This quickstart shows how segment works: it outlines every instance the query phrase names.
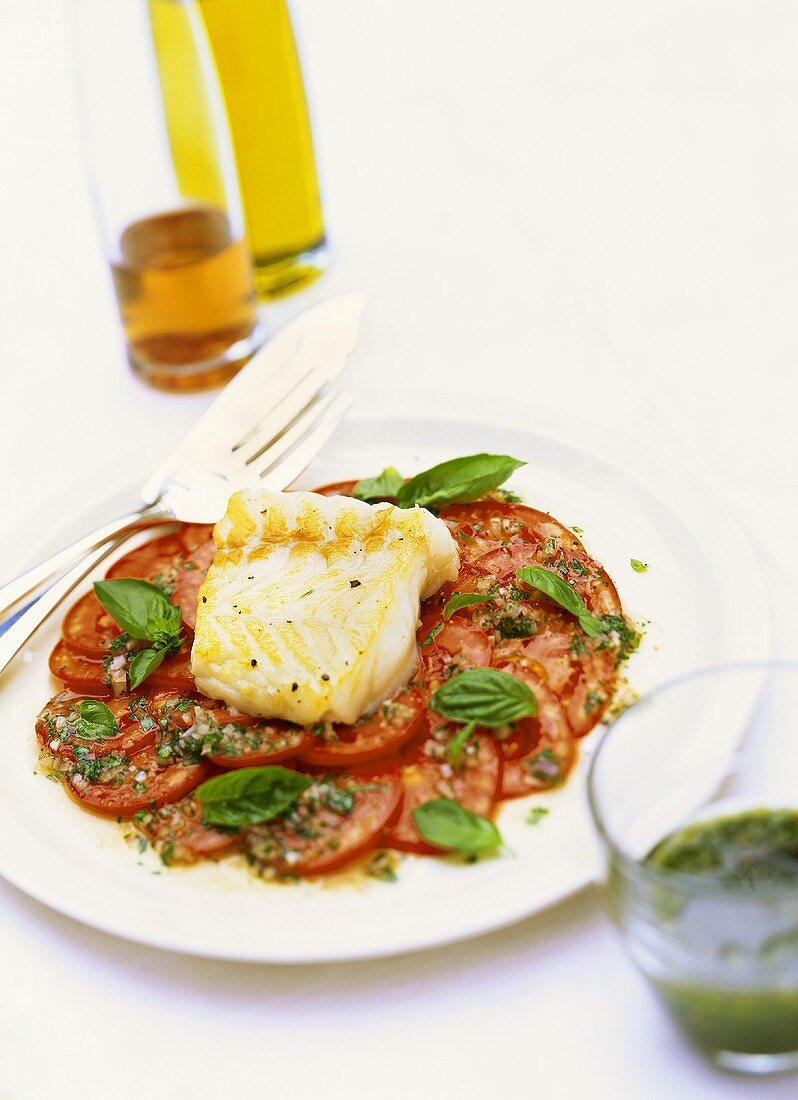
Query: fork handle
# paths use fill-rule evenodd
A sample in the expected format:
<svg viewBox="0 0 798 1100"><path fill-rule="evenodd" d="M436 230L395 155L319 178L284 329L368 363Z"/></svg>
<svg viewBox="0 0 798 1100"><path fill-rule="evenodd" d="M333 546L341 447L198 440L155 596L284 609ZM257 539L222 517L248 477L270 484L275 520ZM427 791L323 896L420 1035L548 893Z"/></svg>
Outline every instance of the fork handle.
<svg viewBox="0 0 798 1100"><path fill-rule="evenodd" d="M34 633L82 580L105 558L135 532L135 528L128 527L127 531L115 539L111 539L90 551L79 563L47 589L41 597L22 613L17 615L13 622L2 633L0 640L0 674Z"/></svg>
<svg viewBox="0 0 798 1100"><path fill-rule="evenodd" d="M141 529L158 524L175 523L174 516L157 503L141 508L107 523L67 546L0 587L0 635L4 634L11 624L52 582L54 577L97 548L113 540L128 536Z"/></svg>

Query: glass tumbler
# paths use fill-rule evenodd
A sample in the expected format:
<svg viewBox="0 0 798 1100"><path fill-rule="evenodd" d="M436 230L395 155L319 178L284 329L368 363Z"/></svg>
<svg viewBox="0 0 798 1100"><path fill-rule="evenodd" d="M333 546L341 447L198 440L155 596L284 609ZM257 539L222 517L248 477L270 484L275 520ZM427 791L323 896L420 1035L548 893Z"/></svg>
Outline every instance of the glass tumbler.
<svg viewBox="0 0 798 1100"><path fill-rule="evenodd" d="M667 1011L693 1044L720 1066L741 1072L764 1073L798 1068L798 664L775 662L721 667L692 674L657 689L623 713L606 734L593 759L588 782L590 807L606 860L606 901L629 954L658 994Z"/></svg>
<svg viewBox="0 0 798 1100"><path fill-rule="evenodd" d="M164 109L165 89L156 57L148 0L75 0L74 31L82 119L96 207L107 252L131 367L150 384L169 390L206 388L225 382L261 343L250 253L246 241L233 151L217 77L197 0L171 0L168 21L159 29L159 54L179 53L185 94L190 98L194 128L184 135L180 154L202 168L185 179L177 172Z"/></svg>

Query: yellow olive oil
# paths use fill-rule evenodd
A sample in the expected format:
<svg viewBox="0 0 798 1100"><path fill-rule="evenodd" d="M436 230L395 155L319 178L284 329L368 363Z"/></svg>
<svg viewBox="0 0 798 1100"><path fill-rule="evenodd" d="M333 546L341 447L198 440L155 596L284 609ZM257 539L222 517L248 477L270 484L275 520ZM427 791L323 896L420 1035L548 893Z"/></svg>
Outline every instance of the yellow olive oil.
<svg viewBox="0 0 798 1100"><path fill-rule="evenodd" d="M254 258L256 288L267 298L296 288L320 274L325 237L311 129L301 71L286 0L198 0L224 94L236 158L249 244ZM186 10L175 0L148 0L170 144L181 189L187 196L199 190L208 194L209 157L203 155L202 144L210 138L207 124L197 113L193 84L196 80L180 38L188 33Z"/></svg>

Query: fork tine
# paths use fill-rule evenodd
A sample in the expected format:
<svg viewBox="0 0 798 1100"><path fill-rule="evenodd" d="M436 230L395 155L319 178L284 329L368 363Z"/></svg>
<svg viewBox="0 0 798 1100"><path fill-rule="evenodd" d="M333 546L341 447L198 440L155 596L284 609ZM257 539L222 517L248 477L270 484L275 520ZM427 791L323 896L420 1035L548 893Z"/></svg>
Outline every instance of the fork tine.
<svg viewBox="0 0 798 1100"><path fill-rule="evenodd" d="M265 433L261 440L261 445L247 464L238 462L228 475L228 484L238 488L255 483L257 478L267 473L310 433L326 415L329 408L340 398L341 390L337 387L332 387L322 395L316 395L307 407L299 413L289 425L285 426L276 439L269 439L269 433Z"/></svg>
<svg viewBox="0 0 798 1100"><path fill-rule="evenodd" d="M227 386L183 438L149 476L142 487L142 498L149 503L164 500L194 518L213 518L218 514L219 500L226 482L239 480L243 474L242 460L232 446L248 447L254 421L268 414L273 405L286 397L301 384L304 388L312 375L317 380L314 389L322 389L322 381L332 383L343 370L355 343L365 300L362 295L349 294L337 296L319 304L283 325ZM285 419L289 422L305 402L300 403Z"/></svg>
<svg viewBox="0 0 798 1100"><path fill-rule="evenodd" d="M282 358L274 362L267 374L257 372L245 390L246 400L241 397L242 385L247 379L240 376L234 380L237 390L224 417L224 430L218 435L211 435L203 451L203 460L220 473L237 473L241 463L236 449L248 440L257 426L252 421L260 409L271 410L288 396L312 374L319 377L315 388L321 388L326 378L325 372L296 354L296 346L285 342ZM218 424L220 410L224 409L229 393L224 389L213 405Z"/></svg>
<svg viewBox="0 0 798 1100"><path fill-rule="evenodd" d="M258 464L256 468L261 469L268 468L290 449L307 431L314 422L319 419L340 391L332 387L327 392L314 395L306 406L290 421L284 421L278 433L272 438L268 432L252 442L252 452L244 464L244 474L249 473L254 463Z"/></svg>
<svg viewBox="0 0 798 1100"><path fill-rule="evenodd" d="M350 395L340 391L338 396L327 408L319 422L313 427L309 423L307 428L312 428L281 460L262 469L260 475L263 485L268 488L282 490L291 485L303 472L318 454L354 402L354 398Z"/></svg>
<svg viewBox="0 0 798 1100"><path fill-rule="evenodd" d="M231 450L241 462L246 460L252 440L270 429L276 434L277 426L290 421L312 394L322 388L327 379L312 367L300 364L289 364L287 368L274 377L268 393L269 404L268 410L263 417L253 423L251 421Z"/></svg>
<svg viewBox="0 0 798 1100"><path fill-rule="evenodd" d="M246 434L232 449L237 460L247 463L257 456L264 444L277 437L311 401L329 379L325 372L310 368L289 387L281 386L280 391L272 396L270 407L263 417L254 423Z"/></svg>
<svg viewBox="0 0 798 1100"><path fill-rule="evenodd" d="M281 394L275 406L270 403L269 411L258 424L248 429L245 439L221 456L215 457L214 467L226 477L237 481L248 474L249 464L272 446L276 446L286 432L307 409L313 406L325 384L324 379L312 371L303 375L299 384L288 393Z"/></svg>

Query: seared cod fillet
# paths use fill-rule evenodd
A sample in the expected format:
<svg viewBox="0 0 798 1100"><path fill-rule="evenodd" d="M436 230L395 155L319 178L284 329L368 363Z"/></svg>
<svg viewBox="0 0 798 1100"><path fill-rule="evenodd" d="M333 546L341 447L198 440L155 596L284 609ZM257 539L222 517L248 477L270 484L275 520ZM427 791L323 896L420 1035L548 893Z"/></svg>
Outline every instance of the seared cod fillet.
<svg viewBox="0 0 798 1100"><path fill-rule="evenodd" d="M248 714L285 719L303 726L325 721L352 723L391 696L413 673L417 659L416 636L420 601L457 577L460 556L445 524L424 509L403 510L389 504L371 505L351 498L306 492L246 491L232 495L225 515L215 528L216 555L200 591L191 667L199 690Z"/></svg>

